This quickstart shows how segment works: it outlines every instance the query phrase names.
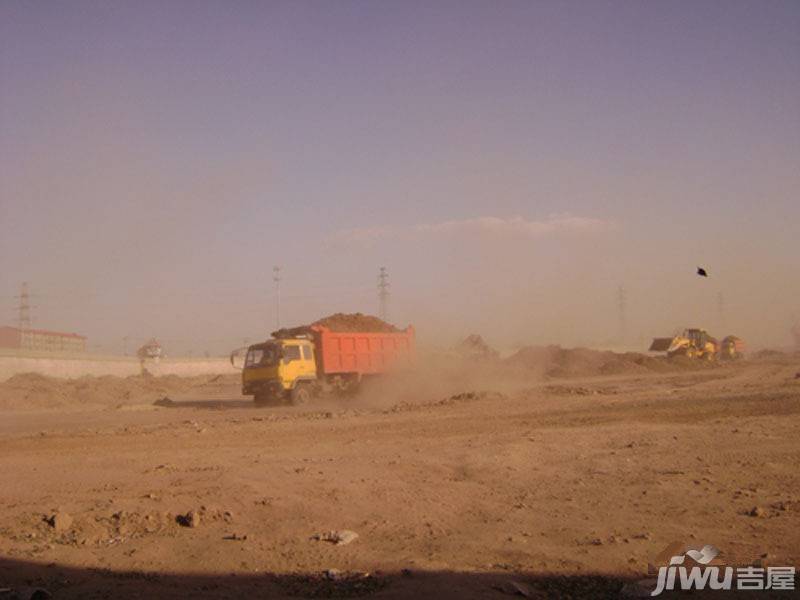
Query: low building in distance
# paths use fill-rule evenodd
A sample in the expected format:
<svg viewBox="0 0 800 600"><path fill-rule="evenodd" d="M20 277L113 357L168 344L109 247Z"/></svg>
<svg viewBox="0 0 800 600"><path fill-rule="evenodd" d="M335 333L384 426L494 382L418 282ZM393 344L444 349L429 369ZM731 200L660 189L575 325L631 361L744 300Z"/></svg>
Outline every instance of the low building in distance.
<svg viewBox="0 0 800 600"><path fill-rule="evenodd" d="M36 329L21 329L17 327L0 326L0 348L50 352L85 352L87 337L78 334Z"/></svg>

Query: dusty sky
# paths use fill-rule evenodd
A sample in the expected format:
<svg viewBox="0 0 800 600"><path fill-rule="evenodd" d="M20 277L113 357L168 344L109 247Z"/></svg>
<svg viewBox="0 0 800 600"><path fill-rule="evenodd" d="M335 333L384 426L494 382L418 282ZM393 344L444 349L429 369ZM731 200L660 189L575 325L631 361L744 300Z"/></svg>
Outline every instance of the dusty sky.
<svg viewBox="0 0 800 600"><path fill-rule="evenodd" d="M136 341L155 334L171 353L218 353L267 335L275 323L272 266L282 266L282 324L303 322L334 311L377 311L377 268L387 266L391 280L390 318L400 324L414 323L424 341L445 345L474 330L501 347L530 343L621 345L616 291L623 284L627 301L626 345L636 347L685 325L707 326L714 334L738 333L756 345L788 345L790 326L800 315L800 3L795 1L547 2L80 2L42 3L7 0L0 7L0 322L14 323L14 296L24 280L35 294L34 325L85 333L96 352L120 352L125 335ZM693 275L697 264L710 270L707 281Z"/></svg>

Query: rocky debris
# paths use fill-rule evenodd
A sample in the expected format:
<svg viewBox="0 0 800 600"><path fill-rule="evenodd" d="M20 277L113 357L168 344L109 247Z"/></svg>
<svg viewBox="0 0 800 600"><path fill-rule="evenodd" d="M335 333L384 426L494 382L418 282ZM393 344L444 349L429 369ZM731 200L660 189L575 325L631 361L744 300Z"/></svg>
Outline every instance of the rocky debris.
<svg viewBox="0 0 800 600"><path fill-rule="evenodd" d="M512 580L508 580L492 587L503 593L510 595L520 596L528 598L532 597L533 595L531 588L525 584Z"/></svg>
<svg viewBox="0 0 800 600"><path fill-rule="evenodd" d="M377 317L360 313L336 313L320 319L312 323L291 328L283 328L272 332L272 336L276 338L289 338L312 334L312 326L322 326L336 332L361 332L384 333L396 333L401 331L393 325L384 321Z"/></svg>
<svg viewBox="0 0 800 600"><path fill-rule="evenodd" d="M499 585L492 586L498 591L515 596L534 598L543 600L553 598L619 598L624 585L626 581L620 578L603 575L554 574L546 577L534 579L527 583L522 583L518 581L506 581Z"/></svg>
<svg viewBox="0 0 800 600"><path fill-rule="evenodd" d="M236 541L246 541L248 538L248 534L244 533L234 533L224 537L223 539L227 540Z"/></svg>
<svg viewBox="0 0 800 600"><path fill-rule="evenodd" d="M769 506L774 509L781 512L788 511L791 507L793 501L780 501L773 503Z"/></svg>
<svg viewBox="0 0 800 600"><path fill-rule="evenodd" d="M185 514L179 515L174 520L179 524L186 527L198 527L202 522L206 523L211 522L223 521L225 523L232 523L235 517L231 511L218 508L208 507L202 504L199 508L191 510Z"/></svg>
<svg viewBox="0 0 800 600"><path fill-rule="evenodd" d="M77 547L105 547L156 534L161 534L175 527L175 516L167 512L153 511L142 513L123 511L101 511L94 508L75 517L60 511L45 516L35 513L28 513L20 523L20 528L5 533L10 539L36 544L42 548L52 547L52 544Z"/></svg>
<svg viewBox="0 0 800 600"><path fill-rule="evenodd" d="M399 402L390 408L382 412L386 414L396 413L417 410L421 408L428 408L448 406L469 402L482 400L499 401L507 400L508 397L504 394L498 392L481 391L477 392L462 392L437 400L422 402L411 402L403 401Z"/></svg>
<svg viewBox="0 0 800 600"><path fill-rule="evenodd" d="M555 395L576 395L580 396L591 395L613 395L618 393L614 388L589 388L581 386L551 385L548 385L543 388L544 393Z"/></svg>
<svg viewBox="0 0 800 600"><path fill-rule="evenodd" d="M374 593L385 587L388 583L387 579L378 572L372 573L353 571L342 571L332 568L313 574L297 574L275 575L271 579L280 587L286 596L309 598L340 598L366 596Z"/></svg>
<svg viewBox="0 0 800 600"><path fill-rule="evenodd" d="M312 540L323 541L335 544L336 545L346 545L356 540L359 536L356 532L349 530L330 530L332 531L314 534L311 538Z"/></svg>
<svg viewBox="0 0 800 600"><path fill-rule="evenodd" d="M752 508L746 513L750 516L760 518L766 516L766 510L760 506L756 506Z"/></svg>
<svg viewBox="0 0 800 600"><path fill-rule="evenodd" d="M341 570L333 568L327 569L324 573L326 578L332 580L341 580L344 574Z"/></svg>
<svg viewBox="0 0 800 600"><path fill-rule="evenodd" d="M61 533L68 531L73 525L73 518L68 513L62 512L57 512L46 518L46 521L56 532Z"/></svg>
<svg viewBox="0 0 800 600"><path fill-rule="evenodd" d="M581 348L565 348L555 345L525 347L503 361L504 365L527 372L535 372L549 377L556 378L661 372L679 369L689 370L707 368L715 365L699 361L690 360L684 363L662 357L654 357L635 352L619 353Z"/></svg>
<svg viewBox="0 0 800 600"><path fill-rule="evenodd" d="M176 522L180 525L186 527L193 528L197 528L201 523L201 515L199 511L196 510L192 510L182 515L178 515L176 518Z"/></svg>

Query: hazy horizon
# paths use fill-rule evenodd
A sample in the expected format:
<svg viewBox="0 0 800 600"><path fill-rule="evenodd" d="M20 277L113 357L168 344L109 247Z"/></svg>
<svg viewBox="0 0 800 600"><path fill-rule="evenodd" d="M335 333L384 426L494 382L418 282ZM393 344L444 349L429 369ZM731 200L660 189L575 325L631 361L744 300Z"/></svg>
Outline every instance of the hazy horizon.
<svg viewBox="0 0 800 600"><path fill-rule="evenodd" d="M281 325L301 324L337 311L378 313L377 269L386 266L390 283L389 320L402 326L413 322L423 343L446 345L475 332L499 347L547 343L625 346L645 350L650 338L686 326L706 327L715 335L738 334L753 346L789 346L789 328L800 319L798 237L800 173L800 5L796 2L558 2L234 3L177 2L2 3L0 17L0 325L15 325L15 297L23 280L31 285L34 326L88 335L91 351L117 353L155 335L170 354L220 354L275 329L273 266L281 265ZM626 339L620 340L618 287L626 294ZM695 276L697 265L709 269L708 279Z"/></svg>

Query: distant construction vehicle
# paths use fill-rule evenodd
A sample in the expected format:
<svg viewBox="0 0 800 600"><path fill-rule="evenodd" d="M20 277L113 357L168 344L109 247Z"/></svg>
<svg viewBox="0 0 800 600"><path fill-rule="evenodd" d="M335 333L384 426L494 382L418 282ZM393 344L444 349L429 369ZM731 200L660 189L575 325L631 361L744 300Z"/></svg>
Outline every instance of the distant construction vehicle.
<svg viewBox="0 0 800 600"><path fill-rule="evenodd" d="M654 338L649 349L651 351L666 352L667 357L683 356L694 359L699 359L711 361L719 359L726 360L734 360L744 357L744 342L736 336L727 336L721 342L707 333L704 329L694 328L684 329L680 335L662 338Z"/></svg>
<svg viewBox="0 0 800 600"><path fill-rule="evenodd" d="M160 343L155 338L151 338L150 340L140 347L137 351L137 356L141 361L148 360L159 361L163 354L163 349Z"/></svg>
<svg viewBox="0 0 800 600"><path fill-rule="evenodd" d="M739 337L732 335L723 338L721 343L719 353L719 358L726 360L736 360L744 357L744 342Z"/></svg>
<svg viewBox="0 0 800 600"><path fill-rule="evenodd" d="M324 392L349 392L355 390L364 378L384 373L410 364L414 354L415 338L413 326L399 332L333 331L325 326L314 325L307 328L275 332L272 339L248 347L242 371L242 394L254 396L255 403L263 403L288 400L292 404L303 404L312 397Z"/></svg>

